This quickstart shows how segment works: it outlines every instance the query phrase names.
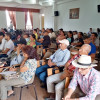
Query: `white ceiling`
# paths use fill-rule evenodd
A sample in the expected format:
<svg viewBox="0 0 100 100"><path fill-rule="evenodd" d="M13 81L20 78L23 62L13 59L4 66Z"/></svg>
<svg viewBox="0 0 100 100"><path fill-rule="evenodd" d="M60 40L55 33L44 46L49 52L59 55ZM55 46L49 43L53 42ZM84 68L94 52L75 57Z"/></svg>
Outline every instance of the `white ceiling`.
<svg viewBox="0 0 100 100"><path fill-rule="evenodd" d="M40 9L44 6L52 6L54 2L59 3L63 1L67 2L71 1L75 1L73 0L0 0L0 6L14 7L27 8L33 8Z"/></svg>

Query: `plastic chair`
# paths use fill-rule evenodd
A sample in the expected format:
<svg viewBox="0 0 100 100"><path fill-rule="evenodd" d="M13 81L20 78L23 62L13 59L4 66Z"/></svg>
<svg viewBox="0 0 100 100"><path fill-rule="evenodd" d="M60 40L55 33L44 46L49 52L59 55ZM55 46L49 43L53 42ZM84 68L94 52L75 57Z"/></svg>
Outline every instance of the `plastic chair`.
<svg viewBox="0 0 100 100"><path fill-rule="evenodd" d="M28 87L29 85L33 85L36 98L36 100L38 100L37 95L37 94L34 82L33 83L35 75L33 75L32 79L26 84L20 84L13 87L16 88L21 88L20 91L20 95L19 100L21 100L22 93L22 89L25 87L29 88Z"/></svg>

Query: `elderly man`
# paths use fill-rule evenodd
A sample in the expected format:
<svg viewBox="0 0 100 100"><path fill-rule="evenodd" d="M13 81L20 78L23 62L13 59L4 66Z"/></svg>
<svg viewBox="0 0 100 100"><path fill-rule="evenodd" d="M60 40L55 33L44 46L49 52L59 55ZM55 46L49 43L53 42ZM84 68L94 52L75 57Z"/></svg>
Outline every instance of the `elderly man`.
<svg viewBox="0 0 100 100"><path fill-rule="evenodd" d="M69 46L69 41L65 39L62 40L58 42L60 42L60 49L59 49L52 55L51 55L47 65L42 66L38 68L37 67L36 74L40 79L42 82L46 84L47 70L48 68L56 66L60 67L65 65L68 60L69 60L70 56L70 52L67 48L68 44Z"/></svg>
<svg viewBox="0 0 100 100"><path fill-rule="evenodd" d="M84 36L84 44L89 44L91 46L91 50L89 54L91 56L92 60L92 62L95 58L96 51L96 47L92 42L90 37L86 36L85 38Z"/></svg>
<svg viewBox="0 0 100 100"><path fill-rule="evenodd" d="M79 53L80 54L77 54L70 59L66 64L63 72L56 74L53 75L48 77L47 80L47 90L49 94L49 95L53 95L55 92L55 100L61 100L61 99L63 92L65 84L65 78L68 77L72 77L73 76L73 72L75 69L76 68L72 65L72 61L78 58L79 58L80 55L88 55L91 50L91 46L87 44L85 44L80 48ZM48 99L50 98L46 99L46 100L50 100ZM52 98L52 97L53 96L49 97Z"/></svg>
<svg viewBox="0 0 100 100"><path fill-rule="evenodd" d="M75 70L73 78L68 88L68 90L67 94L64 99L65 100L97 100L97 98L100 98L100 72L99 72L92 67L96 66L96 65L91 63L92 61L91 62L91 57L86 55L82 55L78 60L75 60L71 63L76 67L77 67ZM77 86L78 84L79 86L82 91L78 91L77 89L77 95L74 96L76 97L71 98L72 93L73 93ZM77 99L76 96L79 95L79 96Z"/></svg>

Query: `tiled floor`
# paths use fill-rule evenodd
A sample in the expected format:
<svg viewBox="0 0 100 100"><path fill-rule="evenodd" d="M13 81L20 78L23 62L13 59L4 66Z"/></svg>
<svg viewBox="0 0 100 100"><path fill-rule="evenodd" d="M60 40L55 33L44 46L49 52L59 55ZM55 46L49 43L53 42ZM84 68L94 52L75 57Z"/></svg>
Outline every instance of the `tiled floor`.
<svg viewBox="0 0 100 100"><path fill-rule="evenodd" d="M22 95L22 100L36 100L33 86L29 86L29 89L25 88L23 88ZM34 82L35 84L38 98L38 100L44 100L43 97L45 94L46 96L46 90L40 87L40 82L38 78L36 76ZM14 89L15 91L15 96L12 96L7 99L8 100L19 100L20 88L16 88Z"/></svg>

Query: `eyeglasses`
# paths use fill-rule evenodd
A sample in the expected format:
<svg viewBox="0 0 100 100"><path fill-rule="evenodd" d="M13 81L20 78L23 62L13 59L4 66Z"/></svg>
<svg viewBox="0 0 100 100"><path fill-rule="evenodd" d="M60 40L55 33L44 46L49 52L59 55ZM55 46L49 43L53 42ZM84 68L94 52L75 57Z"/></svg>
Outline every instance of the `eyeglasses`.
<svg viewBox="0 0 100 100"><path fill-rule="evenodd" d="M78 70L84 71L88 69L89 68L78 68Z"/></svg>

